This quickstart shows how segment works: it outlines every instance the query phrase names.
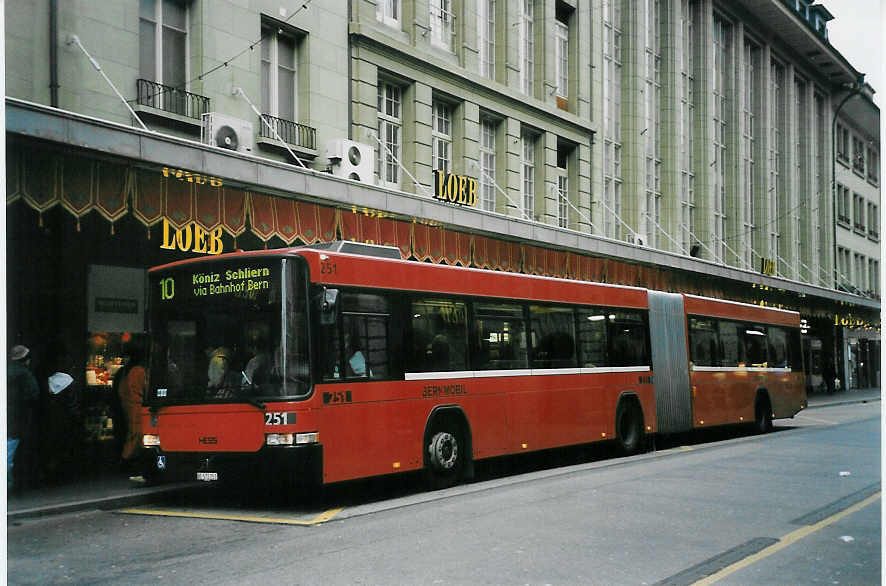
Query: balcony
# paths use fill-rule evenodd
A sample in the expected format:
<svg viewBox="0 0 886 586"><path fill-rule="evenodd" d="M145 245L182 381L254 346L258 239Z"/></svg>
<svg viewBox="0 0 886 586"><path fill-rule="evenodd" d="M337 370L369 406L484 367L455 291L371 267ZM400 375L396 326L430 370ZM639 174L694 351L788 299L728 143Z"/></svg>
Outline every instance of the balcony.
<svg viewBox="0 0 886 586"><path fill-rule="evenodd" d="M267 124L259 119L259 143L273 147L281 148L285 144L301 155L311 158L316 157L316 129L302 124L272 116L268 114L261 114Z"/></svg>
<svg viewBox="0 0 886 586"><path fill-rule="evenodd" d="M145 79L137 79L137 100L138 110L192 124L202 124L202 115L210 111L210 98L185 91L181 89L161 84Z"/></svg>

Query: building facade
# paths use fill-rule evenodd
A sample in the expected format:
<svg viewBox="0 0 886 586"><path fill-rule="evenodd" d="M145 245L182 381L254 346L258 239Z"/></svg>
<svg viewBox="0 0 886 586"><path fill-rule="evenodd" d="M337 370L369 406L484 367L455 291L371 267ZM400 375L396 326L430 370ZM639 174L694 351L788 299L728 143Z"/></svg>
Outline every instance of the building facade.
<svg viewBox="0 0 886 586"><path fill-rule="evenodd" d="M827 40L828 10L808 2L681 0L310 0L287 7L265 1L136 0L103 4L50 1L6 4L8 343L35 346L43 370L71 369L83 387L87 436L97 447L109 435L107 396L126 341L145 335L145 268L201 254L349 239L396 245L406 259L651 287L795 309L807 320L810 384L823 387L822 356L834 359L834 376L851 385L879 385L879 183L879 112L858 73ZM854 158L856 138L864 156L861 169Z"/></svg>

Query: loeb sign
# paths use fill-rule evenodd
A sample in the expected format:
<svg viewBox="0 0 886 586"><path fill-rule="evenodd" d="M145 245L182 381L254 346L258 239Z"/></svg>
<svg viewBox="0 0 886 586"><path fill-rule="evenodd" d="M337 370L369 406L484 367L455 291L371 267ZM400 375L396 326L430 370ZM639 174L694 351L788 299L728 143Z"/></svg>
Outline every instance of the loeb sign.
<svg viewBox="0 0 886 586"><path fill-rule="evenodd" d="M457 175L439 170L435 170L435 199L451 203L467 206L477 206L477 179L461 175Z"/></svg>

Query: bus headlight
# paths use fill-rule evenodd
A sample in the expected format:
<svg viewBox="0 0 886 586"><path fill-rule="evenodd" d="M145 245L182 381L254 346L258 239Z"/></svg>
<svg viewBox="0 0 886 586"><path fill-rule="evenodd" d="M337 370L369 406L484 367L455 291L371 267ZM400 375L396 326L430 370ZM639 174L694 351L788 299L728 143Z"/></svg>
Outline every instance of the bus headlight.
<svg viewBox="0 0 886 586"><path fill-rule="evenodd" d="M160 439L159 435L153 434L143 434L143 446L147 447L151 447L160 446Z"/></svg>
<svg viewBox="0 0 886 586"><path fill-rule="evenodd" d="M270 446L288 445L292 445L294 441L294 436L290 433L271 433L266 435L266 444Z"/></svg>
<svg viewBox="0 0 886 586"><path fill-rule="evenodd" d="M295 444L302 444L319 443L319 432L309 432L307 433L300 433L296 434L295 439Z"/></svg>

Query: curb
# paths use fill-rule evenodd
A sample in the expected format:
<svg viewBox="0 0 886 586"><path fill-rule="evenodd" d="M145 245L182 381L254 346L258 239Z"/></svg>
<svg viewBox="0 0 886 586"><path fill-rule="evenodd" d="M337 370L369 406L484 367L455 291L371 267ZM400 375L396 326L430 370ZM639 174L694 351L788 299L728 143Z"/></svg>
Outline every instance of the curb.
<svg viewBox="0 0 886 586"><path fill-rule="evenodd" d="M840 400L807 406L805 410L829 407L842 405L863 403L876 402L881 402L881 396L874 396L874 397Z"/></svg>
<svg viewBox="0 0 886 586"><path fill-rule="evenodd" d="M117 494L99 497L85 498L81 500L48 505L40 505L8 511L6 516L8 522L37 518L87 510L104 510L116 508L129 507L148 503L153 501L158 495L179 492L194 488L200 484L188 483L142 489L136 494Z"/></svg>

